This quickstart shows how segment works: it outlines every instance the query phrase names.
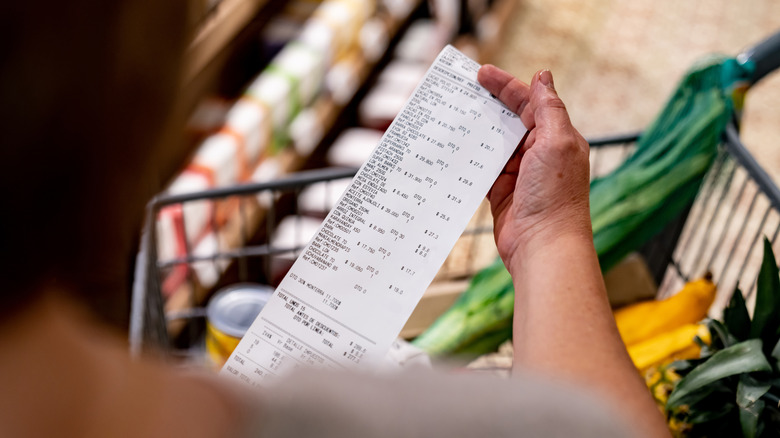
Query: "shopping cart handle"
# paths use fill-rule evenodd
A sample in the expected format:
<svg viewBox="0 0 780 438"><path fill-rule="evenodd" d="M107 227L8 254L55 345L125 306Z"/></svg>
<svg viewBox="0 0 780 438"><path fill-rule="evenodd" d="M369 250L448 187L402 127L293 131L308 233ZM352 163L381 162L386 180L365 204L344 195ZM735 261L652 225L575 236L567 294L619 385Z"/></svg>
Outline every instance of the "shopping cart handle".
<svg viewBox="0 0 780 438"><path fill-rule="evenodd" d="M771 72L780 67L780 32L778 32L754 46L746 50L737 57L738 61L743 64L750 62L754 65L754 72L750 80L754 83L758 81Z"/></svg>

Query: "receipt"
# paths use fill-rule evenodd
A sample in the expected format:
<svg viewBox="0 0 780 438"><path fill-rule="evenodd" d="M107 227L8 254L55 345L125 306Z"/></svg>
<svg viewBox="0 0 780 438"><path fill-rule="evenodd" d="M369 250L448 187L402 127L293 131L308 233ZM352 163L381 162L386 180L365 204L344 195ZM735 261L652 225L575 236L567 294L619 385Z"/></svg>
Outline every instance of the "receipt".
<svg viewBox="0 0 780 438"><path fill-rule="evenodd" d="M302 366L344 368L381 361L488 191L526 132L519 118L479 84L476 78L480 65L448 45L439 55L316 234L289 271L222 369L221 373L253 385L262 385L291 369Z"/></svg>

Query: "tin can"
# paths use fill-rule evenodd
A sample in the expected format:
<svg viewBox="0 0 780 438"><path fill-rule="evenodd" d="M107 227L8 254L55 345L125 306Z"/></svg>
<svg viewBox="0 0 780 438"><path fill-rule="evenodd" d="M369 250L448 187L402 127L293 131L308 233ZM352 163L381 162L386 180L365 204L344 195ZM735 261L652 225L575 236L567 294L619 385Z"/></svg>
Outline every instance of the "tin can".
<svg viewBox="0 0 780 438"><path fill-rule="evenodd" d="M219 290L211 299L207 307L207 321L205 347L208 360L216 369L221 368L274 292L272 287L265 285L250 283L240 283Z"/></svg>

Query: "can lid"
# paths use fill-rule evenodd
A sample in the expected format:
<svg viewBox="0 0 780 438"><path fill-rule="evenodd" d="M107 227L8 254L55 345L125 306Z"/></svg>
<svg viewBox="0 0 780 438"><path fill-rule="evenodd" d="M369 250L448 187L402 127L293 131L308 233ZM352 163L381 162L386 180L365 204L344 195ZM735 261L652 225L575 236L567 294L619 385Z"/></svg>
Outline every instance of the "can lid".
<svg viewBox="0 0 780 438"><path fill-rule="evenodd" d="M269 286L251 283L240 283L219 290L211 299L207 307L207 314L208 322L216 329L228 335L236 337L243 337L246 332L270 298L275 290Z"/></svg>

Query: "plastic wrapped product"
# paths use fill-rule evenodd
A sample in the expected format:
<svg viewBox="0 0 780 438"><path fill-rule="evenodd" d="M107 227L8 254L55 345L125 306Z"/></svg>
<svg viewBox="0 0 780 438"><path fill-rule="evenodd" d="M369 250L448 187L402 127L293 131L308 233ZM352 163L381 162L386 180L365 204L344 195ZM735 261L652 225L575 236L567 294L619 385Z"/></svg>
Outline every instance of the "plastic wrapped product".
<svg viewBox="0 0 780 438"><path fill-rule="evenodd" d="M271 276L274 284L281 280L290 268L300 252L303 248L314 236L322 223L322 219L305 216L287 216L277 226L271 239L271 246L277 250L286 250L273 256L271 260Z"/></svg>
<svg viewBox="0 0 780 438"><path fill-rule="evenodd" d="M294 86L293 82L289 76L283 74L270 72L266 69L250 84L245 94L250 97L258 100L271 110L271 116L274 133L276 135L285 132L287 124L292 117L293 113L296 109L296 97L293 96Z"/></svg>
<svg viewBox="0 0 780 438"><path fill-rule="evenodd" d="M425 64L430 64L438 53L448 41L441 38L435 20L420 20L414 21L399 42L395 49L394 56L399 59L418 62Z"/></svg>
<svg viewBox="0 0 780 438"><path fill-rule="evenodd" d="M331 48L331 52L333 59L337 59L342 56L348 51L358 45L358 38L360 29L365 22L372 15L375 8L375 1L371 0L330 0L323 3L314 13L312 20L318 20L323 22L334 31Z"/></svg>
<svg viewBox="0 0 780 438"><path fill-rule="evenodd" d="M270 110L272 122L275 148L271 152L276 152L278 148L286 145L289 140L288 125L301 109L312 101L319 91L323 83L326 57L316 49L310 47L300 42L294 42L289 44L274 60L248 87L244 98L257 100Z"/></svg>
<svg viewBox="0 0 780 438"><path fill-rule="evenodd" d="M212 187L221 187L233 185L247 180L249 176L249 164L243 137L229 127L224 127L219 133L213 135L206 139L196 154L191 164L185 169L185 173L200 174L209 179ZM214 222L218 227L223 225L232 214L237 205L235 197L224 200L216 201L214 205Z"/></svg>
<svg viewBox="0 0 780 438"><path fill-rule="evenodd" d="M205 235L195 247L192 252L195 257L202 258L212 258L209 260L204 260L193 262L191 266L201 286L207 289L212 288L216 283L229 264L229 260L215 257L220 251L224 251L226 248L221 248L218 235L217 233L212 231Z"/></svg>
<svg viewBox="0 0 780 438"><path fill-rule="evenodd" d="M428 66L412 60L393 60L380 74L375 85L359 105L358 112L359 122L364 126L383 130L387 128L414 90L417 84L424 74Z"/></svg>
<svg viewBox="0 0 780 438"><path fill-rule="evenodd" d="M378 61L387 49L389 42L389 30L386 22L378 18L372 18L363 24L360 30L359 37L360 46L364 57L370 62L374 62Z"/></svg>
<svg viewBox="0 0 780 438"><path fill-rule="evenodd" d="M324 21L316 18L312 18L306 22L298 38L299 42L319 52L323 57L323 61L326 66L332 62L333 54L333 47L335 43L336 31Z"/></svg>
<svg viewBox="0 0 780 438"><path fill-rule="evenodd" d="M343 57L332 66L327 73L325 79L326 87L335 103L339 105L346 105L354 95L361 83L360 76L361 69L364 65L364 61L355 51L349 55Z"/></svg>
<svg viewBox="0 0 780 438"><path fill-rule="evenodd" d="M340 58L348 48L353 37L350 33L352 32L357 33L357 29L350 29L350 19L355 16L354 11L351 11L349 7L340 2L330 1L323 4L315 13L311 20L319 24L327 27L332 31L332 35L328 49L331 61Z"/></svg>
<svg viewBox="0 0 780 438"><path fill-rule="evenodd" d="M190 165L185 169L185 173L200 173L210 180L211 186L221 187L231 185L237 182L245 164L246 157L242 157L242 145L237 136L226 132L221 131L206 138L197 151ZM177 187L171 186L172 190L180 190ZM185 193L179 191L175 193Z"/></svg>
<svg viewBox="0 0 780 438"><path fill-rule="evenodd" d="M298 199L299 211L308 215L323 218L334 208L340 198L351 182L351 178L347 178L337 180L321 182L310 185L299 194Z"/></svg>
<svg viewBox="0 0 780 438"><path fill-rule="evenodd" d="M181 219L182 213L181 205L175 205L166 207L159 212L156 225L157 239L157 252L159 261L169 261L175 258L185 256L187 243L185 230Z"/></svg>
<svg viewBox="0 0 780 438"><path fill-rule="evenodd" d="M199 200L165 207L159 213L156 224L158 261L168 261L187 256L189 248L195 247L211 230L212 215L214 211L212 200ZM213 180L206 174L185 170L171 185L168 189L168 193L173 194L193 193L205 190L213 186ZM167 275L163 285L163 291L166 296L173 292L185 281L188 270L185 264L175 266Z"/></svg>
<svg viewBox="0 0 780 438"><path fill-rule="evenodd" d="M210 224L212 209L212 201L204 200L186 202L179 206L167 207L161 210L158 220L158 224L163 224L158 230L160 245L158 249L158 253L162 259L172 258L186 254L183 238L170 234L175 230L180 230L186 240L186 244L193 245L201 238ZM193 193L205 190L212 186L212 182L203 174L185 171L169 186L168 193L173 194ZM165 225L172 221L173 225Z"/></svg>
<svg viewBox="0 0 780 438"><path fill-rule="evenodd" d="M322 219L308 216L297 215L285 217L277 226L273 234L271 241L271 245L276 249L284 249L292 252L301 250L314 236L322 223Z"/></svg>
<svg viewBox="0 0 780 438"><path fill-rule="evenodd" d="M380 0L382 4L389 13L398 21L404 21L411 13L414 8L418 2L415 0Z"/></svg>
<svg viewBox="0 0 780 438"><path fill-rule="evenodd" d="M358 117L360 125L370 128L381 130L387 129L406 101L409 97L409 93L405 93L387 86L378 85L372 89L361 102L358 108Z"/></svg>
<svg viewBox="0 0 780 438"><path fill-rule="evenodd" d="M361 166L368 158L382 137L382 131L364 128L351 128L344 131L338 136L329 149L327 155L327 162L332 166L355 167Z"/></svg>
<svg viewBox="0 0 780 438"><path fill-rule="evenodd" d="M325 65L325 56L315 48L310 47L298 41L293 41L284 48L280 54L276 56L269 68L279 70L284 74L289 75L293 80L297 93L298 100L297 105L304 107L308 105L320 91L324 79Z"/></svg>
<svg viewBox="0 0 780 438"><path fill-rule="evenodd" d="M167 207L160 211L156 222L157 234L157 245L158 261L168 261L187 255L187 247L186 234L183 226L181 205L173 205ZM188 271L187 265L183 264L177 264L167 273L162 284L162 292L164 296L170 296L186 279Z"/></svg>
<svg viewBox="0 0 780 438"><path fill-rule="evenodd" d="M387 86L398 89L404 93L410 96L418 83L423 77L428 69L428 65L412 61L396 60L392 60L380 73L376 82L382 86Z"/></svg>
<svg viewBox="0 0 780 438"><path fill-rule="evenodd" d="M229 111L226 116L225 126L240 136L243 143L243 147L246 155L247 167L252 169L262 154L269 147L271 140L272 129L269 109L261 102L248 97L243 97L238 100Z"/></svg>
<svg viewBox="0 0 780 438"><path fill-rule="evenodd" d="M267 157L256 168L250 178L252 182L267 182L278 178L283 174L283 170L278 158L274 157ZM276 200L272 191L260 191L257 195L257 200L260 206L264 208L270 208Z"/></svg>
<svg viewBox="0 0 780 438"><path fill-rule="evenodd" d="M305 109L299 113L291 123L289 129L289 133L294 147L297 153L302 156L307 156L312 153L321 140L324 134L324 114L317 108L311 107Z"/></svg>

